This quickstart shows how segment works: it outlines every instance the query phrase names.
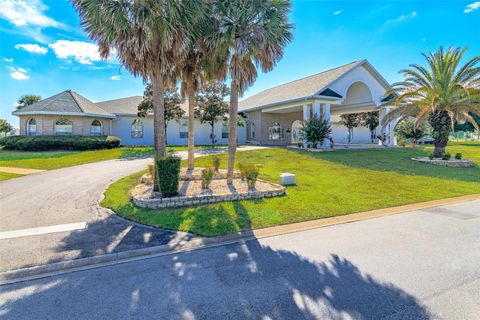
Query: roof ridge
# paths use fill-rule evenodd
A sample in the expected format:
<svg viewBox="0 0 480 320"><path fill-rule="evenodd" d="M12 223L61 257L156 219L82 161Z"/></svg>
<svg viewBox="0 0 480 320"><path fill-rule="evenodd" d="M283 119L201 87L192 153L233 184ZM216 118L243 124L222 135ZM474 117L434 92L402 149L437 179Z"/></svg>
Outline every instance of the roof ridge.
<svg viewBox="0 0 480 320"><path fill-rule="evenodd" d="M83 109L73 93L77 94L77 93L71 90L67 90L70 94L79 108L84 114L85 112L85 110Z"/></svg>
<svg viewBox="0 0 480 320"><path fill-rule="evenodd" d="M306 79L307 78L313 77L328 72L347 66L353 64L357 64L362 62L366 60L367 59L363 59L361 60L357 60L343 65L325 70L311 75L307 76L294 80L275 86L269 88L261 91L256 94L251 96L252 97L259 94L276 88L289 84ZM251 97L245 99L245 100L250 98Z"/></svg>
<svg viewBox="0 0 480 320"><path fill-rule="evenodd" d="M119 100L121 100L131 98L140 97L138 98L143 98L143 96L139 95L132 95L134 96L129 96L121 98L112 99L101 101L95 102L95 104L103 103L108 102Z"/></svg>
<svg viewBox="0 0 480 320"><path fill-rule="evenodd" d="M53 98L62 94L65 92L69 91L70 90L66 90L64 91L63 91L52 96L45 99L43 100L50 99L52 100L50 102L45 104L40 110L42 110L47 109L45 108L49 106L56 100L54 99ZM43 101L42 99L41 101Z"/></svg>

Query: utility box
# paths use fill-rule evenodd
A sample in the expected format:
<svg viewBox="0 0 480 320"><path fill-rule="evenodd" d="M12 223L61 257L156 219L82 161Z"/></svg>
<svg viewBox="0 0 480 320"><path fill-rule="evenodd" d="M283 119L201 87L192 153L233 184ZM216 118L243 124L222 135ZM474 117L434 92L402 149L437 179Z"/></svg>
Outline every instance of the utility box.
<svg viewBox="0 0 480 320"><path fill-rule="evenodd" d="M295 185L296 184L295 179L295 175L291 173L281 173L280 176L280 184L283 186L291 185Z"/></svg>

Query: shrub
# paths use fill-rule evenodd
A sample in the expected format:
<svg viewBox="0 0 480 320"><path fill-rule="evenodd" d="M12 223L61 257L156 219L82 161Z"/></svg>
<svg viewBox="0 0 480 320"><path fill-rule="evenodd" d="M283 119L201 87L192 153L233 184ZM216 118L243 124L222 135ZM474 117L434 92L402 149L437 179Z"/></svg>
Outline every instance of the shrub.
<svg viewBox="0 0 480 320"><path fill-rule="evenodd" d="M314 149L319 145L323 145L324 140L328 138L331 132L331 127L328 120L323 119L323 117L319 117L315 114L312 118L306 121L301 129L301 132L306 141L310 143Z"/></svg>
<svg viewBox="0 0 480 320"><path fill-rule="evenodd" d="M398 146L405 147L406 145L405 141L403 140L399 140L397 143Z"/></svg>
<svg viewBox="0 0 480 320"><path fill-rule="evenodd" d="M450 160L451 158L451 154L447 152L448 153L446 153L442 156L442 160Z"/></svg>
<svg viewBox="0 0 480 320"><path fill-rule="evenodd" d="M433 157L433 153L430 153L428 157L430 160L433 160L434 156Z"/></svg>
<svg viewBox="0 0 480 320"><path fill-rule="evenodd" d="M219 171L220 163L220 157L217 155L213 155L212 158L212 165L216 173L217 172Z"/></svg>
<svg viewBox="0 0 480 320"><path fill-rule="evenodd" d="M113 136L11 136L0 139L0 146L7 150L36 151L61 150L85 150L110 149L119 147L120 143L120 138Z"/></svg>
<svg viewBox="0 0 480 320"><path fill-rule="evenodd" d="M300 148L303 148L304 147L304 143L302 142L297 142L297 146Z"/></svg>
<svg viewBox="0 0 480 320"><path fill-rule="evenodd" d="M164 197L170 197L176 195L178 192L181 158L176 156L169 156L164 158L158 159L157 158L156 163L158 178L158 182L159 190Z"/></svg>
<svg viewBox="0 0 480 320"><path fill-rule="evenodd" d="M249 189L254 189L259 174L259 170L261 167L261 165L246 162L242 162L238 164L238 166L240 170L241 176L242 181L246 180Z"/></svg>
<svg viewBox="0 0 480 320"><path fill-rule="evenodd" d="M213 179L214 173L214 169L210 168L207 168L203 169L201 174L202 182L202 189L208 189Z"/></svg>
<svg viewBox="0 0 480 320"><path fill-rule="evenodd" d="M240 170L241 180L244 181L246 177L246 171L247 163L243 162L239 162L238 164L239 172Z"/></svg>
<svg viewBox="0 0 480 320"><path fill-rule="evenodd" d="M462 153L456 153L455 155L455 159L460 160L462 159Z"/></svg>

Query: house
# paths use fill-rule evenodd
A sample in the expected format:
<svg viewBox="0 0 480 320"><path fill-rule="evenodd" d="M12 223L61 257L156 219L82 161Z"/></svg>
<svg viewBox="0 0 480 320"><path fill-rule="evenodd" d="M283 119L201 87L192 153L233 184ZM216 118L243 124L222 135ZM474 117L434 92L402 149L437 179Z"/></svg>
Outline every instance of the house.
<svg viewBox="0 0 480 320"><path fill-rule="evenodd" d="M379 112L380 119L386 115L391 109L388 105L385 95L386 91L390 89L390 85L374 67L366 60L361 60L265 90L240 102L238 110L247 116L246 142L264 145L274 145L283 146L301 141L300 129L304 121L315 115L322 116L330 122L332 130L331 135L335 143L346 143L348 139L348 129L339 123L341 114L375 111ZM371 133L367 127L359 126L353 129L353 143L371 143ZM385 126L386 144L396 144L394 130L396 123L392 122ZM373 138L382 132L379 126ZM330 145L327 140L324 145Z"/></svg>
<svg viewBox="0 0 480 320"><path fill-rule="evenodd" d="M137 108L143 98L140 96L136 96L94 103L81 95L71 90L65 91L11 113L19 117L21 135L113 135L119 137L122 145L153 145L153 116L137 117ZM183 103L182 108L186 111L185 116L179 121L169 121L166 131L168 145L188 145L188 107ZM196 119L195 128L195 145L206 145L211 144L210 134L211 128L208 124L202 124ZM228 123L221 119L214 127L217 144L228 144ZM238 143L245 143L245 127L238 127Z"/></svg>

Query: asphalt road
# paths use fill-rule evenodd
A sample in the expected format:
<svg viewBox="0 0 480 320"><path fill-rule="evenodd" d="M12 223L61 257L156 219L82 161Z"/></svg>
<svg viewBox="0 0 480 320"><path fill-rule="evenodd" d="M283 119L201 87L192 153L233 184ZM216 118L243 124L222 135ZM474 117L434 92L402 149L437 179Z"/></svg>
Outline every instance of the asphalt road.
<svg viewBox="0 0 480 320"><path fill-rule="evenodd" d="M470 319L480 319L480 200L463 203L273 237L126 263L0 287L0 318L5 319Z"/></svg>

